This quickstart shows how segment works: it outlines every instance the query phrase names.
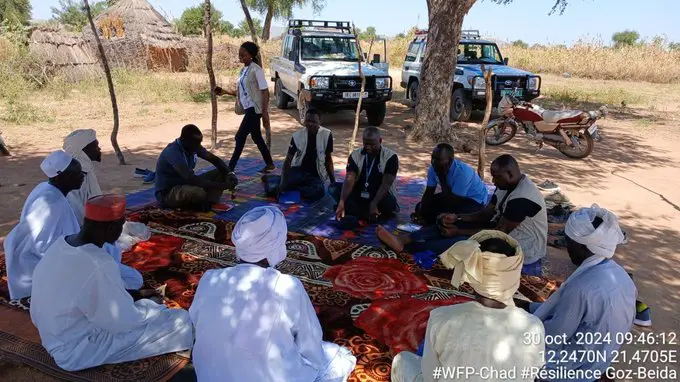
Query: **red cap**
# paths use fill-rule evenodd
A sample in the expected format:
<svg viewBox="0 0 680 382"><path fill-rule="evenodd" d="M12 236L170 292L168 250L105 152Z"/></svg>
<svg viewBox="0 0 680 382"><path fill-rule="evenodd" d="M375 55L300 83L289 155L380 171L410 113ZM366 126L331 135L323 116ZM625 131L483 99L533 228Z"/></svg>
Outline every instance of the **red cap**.
<svg viewBox="0 0 680 382"><path fill-rule="evenodd" d="M119 220L125 216L125 210L126 206L125 197L121 195L111 194L93 197L88 200L85 205L85 218L89 220L101 222L106 222Z"/></svg>

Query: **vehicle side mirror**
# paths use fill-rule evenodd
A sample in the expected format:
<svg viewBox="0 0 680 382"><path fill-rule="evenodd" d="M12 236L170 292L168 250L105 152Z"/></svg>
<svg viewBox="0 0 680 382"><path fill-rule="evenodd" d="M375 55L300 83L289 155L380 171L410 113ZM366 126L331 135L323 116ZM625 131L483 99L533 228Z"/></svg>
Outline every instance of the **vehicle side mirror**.
<svg viewBox="0 0 680 382"><path fill-rule="evenodd" d="M288 57L289 60L295 62L297 57L297 51L294 49L289 52Z"/></svg>
<svg viewBox="0 0 680 382"><path fill-rule="evenodd" d="M509 59L510 58L506 57L503 59L504 65L508 65L509 61Z"/></svg>
<svg viewBox="0 0 680 382"><path fill-rule="evenodd" d="M381 55L379 54L374 54L372 64L376 64L381 63Z"/></svg>

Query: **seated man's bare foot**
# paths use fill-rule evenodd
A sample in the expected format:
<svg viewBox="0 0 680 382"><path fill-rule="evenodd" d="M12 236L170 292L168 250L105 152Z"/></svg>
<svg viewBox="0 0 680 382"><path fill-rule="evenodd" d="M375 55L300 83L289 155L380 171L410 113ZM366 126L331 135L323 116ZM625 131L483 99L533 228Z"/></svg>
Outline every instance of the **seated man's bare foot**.
<svg viewBox="0 0 680 382"><path fill-rule="evenodd" d="M397 252L402 252L404 249L404 245L397 236L391 233L386 229L382 226L380 224L377 228L377 235L380 241L382 242L393 250Z"/></svg>

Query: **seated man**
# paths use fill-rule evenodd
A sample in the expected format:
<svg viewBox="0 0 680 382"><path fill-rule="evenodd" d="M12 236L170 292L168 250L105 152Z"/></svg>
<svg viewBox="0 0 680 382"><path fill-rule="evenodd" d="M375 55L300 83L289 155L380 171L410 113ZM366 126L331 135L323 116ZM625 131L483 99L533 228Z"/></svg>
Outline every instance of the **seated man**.
<svg viewBox="0 0 680 382"><path fill-rule="evenodd" d="M430 314L425 336L422 358L410 352L399 353L392 362L391 381L433 381L433 371L438 368L461 366L474 367L478 372L483 367L504 370L538 368L544 366L543 353L545 344L543 324L537 318L514 305L513 296L520 286L520 273L523 262L522 250L516 240L499 231L482 231L469 239L457 243L441 256L444 265L455 270L452 283L456 288L463 282L468 282L478 296L476 301L435 309ZM519 378L532 382L534 378ZM445 376L442 380L455 380Z"/></svg>
<svg viewBox="0 0 680 382"><path fill-rule="evenodd" d="M77 371L101 365L132 361L162 354L190 349L193 342L191 322L187 311L180 309L171 309L147 299L136 301L125 290L117 264L103 248L104 244L113 244L120 236L125 219L125 197L116 195L102 195L89 200L85 207L85 218L83 226L79 233L59 238L50 248L35 270L30 314L32 321L38 329L43 345L59 366L67 371Z"/></svg>
<svg viewBox="0 0 680 382"><path fill-rule="evenodd" d="M425 224L434 224L438 216L443 213L453 213L460 214L476 212L484 208L488 200L488 194L483 182L475 170L467 164L455 159L453 146L443 143L436 146L432 154L432 160L427 175L427 186L420 204L416 207L415 216ZM441 193L435 193L438 184L441 188Z"/></svg>
<svg viewBox="0 0 680 382"><path fill-rule="evenodd" d="M529 308L531 312L544 322L546 336L565 338L567 340L546 345L546 359L553 354L564 355L559 359L567 361L559 364L548 362L547 368L563 368L569 370L598 370L604 374L620 345L621 341L578 341L585 333L596 333L613 338L618 338L623 334L630 332L635 316L636 297L637 291L632 280L623 268L612 259L618 244L624 243L625 238L620 228L617 217L611 212L594 205L590 208L585 208L571 214L565 228L567 239L569 257L578 268L565 281L544 303L531 303ZM589 352L596 355L606 353L605 359L589 359L577 355Z"/></svg>
<svg viewBox="0 0 680 382"><path fill-rule="evenodd" d="M165 207L201 211L209 211L213 204L218 203L224 190L234 189L238 183L235 175L221 159L209 152L201 145L203 137L201 131L194 125L187 125L182 128L181 136L162 151L158 160L156 170L155 191L156 199ZM193 173L197 163L197 157L204 159L214 165L216 169L200 175Z"/></svg>
<svg viewBox="0 0 680 382"><path fill-rule="evenodd" d="M360 219L373 221L379 218L387 218L397 212L399 208L397 201L396 180L399 165L397 153L383 146L379 129L375 127L366 127L363 134L363 148L357 149L350 155L346 170L346 177L341 189L336 185L331 193L338 204L336 211L336 218L341 222L348 217L352 217L352 220ZM347 224L348 227L355 224Z"/></svg>
<svg viewBox="0 0 680 382"><path fill-rule="evenodd" d="M81 226L84 219L84 210L85 204L90 198L98 196L102 194L95 171L93 162L101 162L102 156L102 152L98 142L95 130L89 129L82 129L74 131L65 138L63 146L64 151L75 159L81 164L85 177L84 181L79 190L74 190L68 193L67 197L71 207ZM121 263L122 255L122 251L116 242L112 245L106 244L105 248L119 265L122 277L126 288L132 291L141 288L143 284L143 278L140 272L131 267ZM76 233L78 231L70 232L64 234Z"/></svg>
<svg viewBox="0 0 680 382"><path fill-rule="evenodd" d="M196 331L196 342L191 355L199 381L345 381L355 366L356 359L347 349L322 340L323 333L314 308L302 284L297 278L279 272L274 267L286 258L287 225L282 212L273 206L253 208L240 218L233 231L232 240L236 248L236 254L242 263L230 268L209 270L201 278L189 312Z"/></svg>
<svg viewBox="0 0 680 382"><path fill-rule="evenodd" d="M9 293L11 299L19 299L30 296L34 269L41 260L49 247L61 236L78 232L79 224L66 196L69 192L80 189L84 179L81 164L63 151L55 151L45 158L39 167L49 179L35 187L24 204L19 223L8 235L4 243L4 247L7 271Z"/></svg>
<svg viewBox="0 0 680 382"><path fill-rule="evenodd" d="M483 229L494 229L507 233L521 244L525 257L522 274L541 275L541 259L547 254L547 235L548 231L547 214L544 198L536 186L526 175L522 174L515 159L509 155L502 155L495 159L490 167L493 181L497 188L489 203L483 210L468 215L445 214L440 217L436 226L428 227L407 236L397 237L382 227L378 227L377 236L395 251L403 252L405 245L410 252L431 251L441 253L457 242L473 235Z"/></svg>
<svg viewBox="0 0 680 382"><path fill-rule="evenodd" d="M315 201L325 197L325 183L335 184L334 166L332 158L333 144L333 137L330 130L320 126L320 113L316 110L310 109L306 111L305 128L296 132L292 137L287 156L285 160L281 176L280 191L299 190L301 198L306 200Z"/></svg>

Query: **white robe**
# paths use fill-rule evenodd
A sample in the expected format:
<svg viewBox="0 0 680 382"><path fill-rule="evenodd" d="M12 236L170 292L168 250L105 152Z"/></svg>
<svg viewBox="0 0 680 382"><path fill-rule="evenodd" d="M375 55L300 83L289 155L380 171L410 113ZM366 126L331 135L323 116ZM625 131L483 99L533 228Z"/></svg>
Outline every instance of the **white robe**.
<svg viewBox="0 0 680 382"><path fill-rule="evenodd" d="M31 295L32 275L35 268L51 244L55 242L60 236L73 234L79 231L79 224L66 198L61 191L47 182L42 182L29 195L23 207L19 223L8 235L4 243L4 248L6 259L10 299L20 299Z"/></svg>
<svg viewBox="0 0 680 382"><path fill-rule="evenodd" d="M19 223L8 235L4 243L7 268L8 284L11 299L20 299L31 295L32 275L35 267L53 242L62 236L75 234L79 232L80 226L67 199L61 191L47 182L42 182L29 195L24 205ZM119 246L106 244L105 249L119 265L120 272L127 289L138 289L142 287L143 281L142 275L136 270L121 263L122 254Z"/></svg>
<svg viewBox="0 0 680 382"><path fill-rule="evenodd" d="M436 368L451 369L457 366L474 368L476 372L482 372L482 367L495 368L495 370L516 371L516 377L508 377L517 380L521 380L522 369L526 367L538 369L543 366L544 336L543 324L534 316L517 307L509 306L503 309L492 309L475 302L470 302L451 306L438 308L431 312L426 331L423 358L409 352L398 353L393 362L391 378L393 382L435 381L432 374ZM467 376L469 380L498 380L509 376L477 374ZM442 376L436 381L450 381L455 380L452 375ZM528 382L534 378L527 378Z"/></svg>
<svg viewBox="0 0 680 382"><path fill-rule="evenodd" d="M283 274L273 268L264 268L251 264L241 264L231 268L207 271L200 280L192 305L189 310L196 333L196 341L192 354L194 367L199 381L243 381L276 382L345 381L354 368L356 360L348 350L335 344L322 341L322 330L311 302L301 282L293 276Z"/></svg>
<svg viewBox="0 0 680 382"><path fill-rule="evenodd" d="M171 309L147 299L134 302L123 284L118 266L106 251L91 244L75 247L68 244L63 237L55 242L35 269L30 313L32 321L38 329L43 345L61 368L72 372L100 365L126 362L191 348L193 340L192 327L188 312L182 309Z"/></svg>

